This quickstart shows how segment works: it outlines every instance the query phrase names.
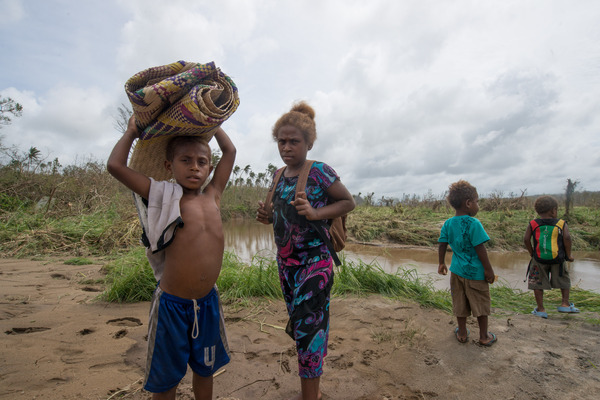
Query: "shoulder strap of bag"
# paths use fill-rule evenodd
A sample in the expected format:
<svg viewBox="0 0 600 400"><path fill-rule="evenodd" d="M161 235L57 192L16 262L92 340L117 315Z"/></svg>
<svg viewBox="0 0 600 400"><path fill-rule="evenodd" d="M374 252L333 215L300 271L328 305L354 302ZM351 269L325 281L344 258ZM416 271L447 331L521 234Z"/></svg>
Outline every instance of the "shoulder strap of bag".
<svg viewBox="0 0 600 400"><path fill-rule="evenodd" d="M301 171L300 171L298 179L296 186L295 197L297 197L298 192L302 192L305 191L306 186L309 174L312 167L315 161L313 160L306 160Z"/></svg>
<svg viewBox="0 0 600 400"><path fill-rule="evenodd" d="M272 213L272 208L271 206L275 189L284 172L286 168L285 166L276 171L272 184L267 194L267 196L265 202L265 207L268 213Z"/></svg>
<svg viewBox="0 0 600 400"><path fill-rule="evenodd" d="M333 244L330 239L325 232L325 230L329 230L329 225L322 221L308 221L313 227L327 246L333 259L335 264L339 266L341 263L334 248ZM300 192L304 191L307 183L308 176L313 165L315 161L313 160L306 160L302 170L299 175L299 176L296 188L295 197Z"/></svg>

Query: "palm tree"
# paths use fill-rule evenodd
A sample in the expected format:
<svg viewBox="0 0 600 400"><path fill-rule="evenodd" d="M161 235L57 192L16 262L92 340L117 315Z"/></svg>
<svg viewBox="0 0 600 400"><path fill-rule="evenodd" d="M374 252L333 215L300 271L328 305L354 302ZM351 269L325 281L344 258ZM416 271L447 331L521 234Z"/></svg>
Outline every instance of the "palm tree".
<svg viewBox="0 0 600 400"><path fill-rule="evenodd" d="M256 186L258 186L263 187L265 183L266 177L266 173L262 172L260 174L259 172L256 178Z"/></svg>
<svg viewBox="0 0 600 400"><path fill-rule="evenodd" d="M34 161L38 161L41 153L41 151L35 147L30 147L29 151L26 156L27 162L27 168L28 172L31 172L31 166L33 162Z"/></svg>

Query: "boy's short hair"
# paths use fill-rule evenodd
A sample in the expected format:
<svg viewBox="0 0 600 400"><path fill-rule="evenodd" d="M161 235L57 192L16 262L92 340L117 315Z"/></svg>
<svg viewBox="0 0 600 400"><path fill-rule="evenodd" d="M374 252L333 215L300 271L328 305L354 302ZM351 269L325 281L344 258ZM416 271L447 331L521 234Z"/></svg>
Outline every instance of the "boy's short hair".
<svg viewBox="0 0 600 400"><path fill-rule="evenodd" d="M539 215L547 213L551 211L555 208L558 208L558 201L552 196L545 195L538 197L535 201L534 206L535 210Z"/></svg>
<svg viewBox="0 0 600 400"><path fill-rule="evenodd" d="M451 206L455 209L461 208L466 200L474 200L478 198L478 194L476 188L468 182L464 180L460 180L449 185L449 191L447 197L447 199Z"/></svg>
<svg viewBox="0 0 600 400"><path fill-rule="evenodd" d="M197 143L205 145L208 149L210 155L212 155L211 149L207 141L203 137L199 136L176 136L168 141L165 152L165 156L167 161L173 161L175 153L175 150L179 147L187 145L191 143Z"/></svg>

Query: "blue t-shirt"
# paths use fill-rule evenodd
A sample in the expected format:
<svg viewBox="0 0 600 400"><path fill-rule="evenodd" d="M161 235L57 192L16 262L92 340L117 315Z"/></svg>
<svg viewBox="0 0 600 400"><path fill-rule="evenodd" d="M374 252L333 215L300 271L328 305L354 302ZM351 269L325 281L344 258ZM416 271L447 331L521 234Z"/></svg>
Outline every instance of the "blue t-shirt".
<svg viewBox="0 0 600 400"><path fill-rule="evenodd" d="M437 242L448 243L452 249L453 253L450 269L451 272L470 280L484 280L484 268L475 250L475 247L490 240L481 223L479 220L468 215L453 217L447 220L442 227L440 237Z"/></svg>

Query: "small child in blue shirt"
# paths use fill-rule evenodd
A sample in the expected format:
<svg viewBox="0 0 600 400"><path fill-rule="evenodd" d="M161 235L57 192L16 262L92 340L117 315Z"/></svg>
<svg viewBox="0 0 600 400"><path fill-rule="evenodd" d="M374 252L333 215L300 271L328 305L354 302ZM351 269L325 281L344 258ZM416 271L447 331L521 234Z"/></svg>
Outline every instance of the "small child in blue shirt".
<svg viewBox="0 0 600 400"><path fill-rule="evenodd" d="M490 346L497 341L496 335L488 331L488 317L491 311L491 301L489 289L489 284L494 282L495 276L484 243L490 240L479 220L474 217L479 210L477 190L468 181L460 180L449 186L449 191L447 199L456 212L455 216L445 221L440 234L438 251L439 261L438 273L445 276L448 271L445 261L445 256L449 244L453 253L450 269L451 274L450 283L453 307L453 312L457 319L458 326L454 331L457 339L461 344L468 341L469 332L466 326L467 317L472 314L477 319L480 333L479 344L485 346Z"/></svg>

